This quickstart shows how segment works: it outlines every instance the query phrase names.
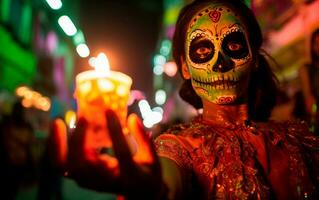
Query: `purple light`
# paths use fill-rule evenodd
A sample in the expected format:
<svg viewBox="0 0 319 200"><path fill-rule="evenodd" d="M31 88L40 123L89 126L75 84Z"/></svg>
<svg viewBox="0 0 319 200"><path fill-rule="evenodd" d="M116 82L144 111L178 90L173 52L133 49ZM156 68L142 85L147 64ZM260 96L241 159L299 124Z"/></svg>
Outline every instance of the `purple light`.
<svg viewBox="0 0 319 200"><path fill-rule="evenodd" d="M51 53L53 53L53 52L55 49L57 45L57 38L56 34L52 31L50 31L47 35L46 42L46 46L47 50Z"/></svg>

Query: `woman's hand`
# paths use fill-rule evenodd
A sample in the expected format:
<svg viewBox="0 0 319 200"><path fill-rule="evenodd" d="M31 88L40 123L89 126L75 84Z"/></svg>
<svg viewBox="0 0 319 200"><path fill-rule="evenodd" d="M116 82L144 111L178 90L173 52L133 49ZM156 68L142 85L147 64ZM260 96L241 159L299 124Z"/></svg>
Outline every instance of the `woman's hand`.
<svg viewBox="0 0 319 200"><path fill-rule="evenodd" d="M139 119L136 114L131 114L128 118L128 130L135 138L138 148L133 156L130 150L129 145L123 132L119 121L116 115L113 111L109 110L106 113L108 132L112 142L112 147L114 151L114 157L110 155L100 153L99 148L94 140L96 130L91 128L83 118L78 120L77 127L71 137L69 143L67 168L70 177L74 179L82 186L100 191L122 194L128 199L157 199L163 199L162 194L166 194L164 185L162 179L160 163L150 139L145 132ZM107 140L107 137L96 136L101 140ZM60 156L63 161L63 154L61 150ZM63 131L60 127L54 130ZM61 135L61 132L54 135Z"/></svg>

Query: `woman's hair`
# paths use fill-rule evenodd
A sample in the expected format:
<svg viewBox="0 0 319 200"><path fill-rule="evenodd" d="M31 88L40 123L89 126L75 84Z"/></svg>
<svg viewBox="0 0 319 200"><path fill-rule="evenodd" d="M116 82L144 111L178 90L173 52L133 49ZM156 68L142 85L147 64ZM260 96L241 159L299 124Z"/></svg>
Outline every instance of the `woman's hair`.
<svg viewBox="0 0 319 200"><path fill-rule="evenodd" d="M252 11L244 3L239 0L195 0L194 2L184 7L179 14L173 39L173 57L179 68L180 73L181 72L182 60L185 59L185 46L186 34L189 23L195 14L206 5L214 2L219 3L226 3L233 7L244 21L247 28L248 36L253 55L253 59L256 63L256 67L252 71L248 91L248 106L250 119L260 121L267 120L276 102L276 94L278 90L277 85L277 81L268 63L260 49L263 41L262 33L258 23ZM182 99L194 106L197 109L202 108L202 103L201 98L197 95L192 86L190 79L184 81L179 93Z"/></svg>
<svg viewBox="0 0 319 200"><path fill-rule="evenodd" d="M312 33L311 38L310 44L311 58L311 62L314 63L314 62L319 60L319 58L318 53L317 55L314 49L315 38L318 36L319 36L319 28L317 29Z"/></svg>

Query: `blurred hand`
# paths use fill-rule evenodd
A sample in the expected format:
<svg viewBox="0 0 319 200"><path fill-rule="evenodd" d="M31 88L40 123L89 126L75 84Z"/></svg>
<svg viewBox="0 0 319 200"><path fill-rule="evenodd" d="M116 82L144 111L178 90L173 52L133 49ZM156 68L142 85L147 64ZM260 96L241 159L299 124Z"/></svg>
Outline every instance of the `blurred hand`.
<svg viewBox="0 0 319 200"><path fill-rule="evenodd" d="M106 117L108 130L104 134L108 132L112 142L112 147L114 151L114 157L110 155L100 153L100 148L94 140L95 129L90 127L86 120L82 118L78 120L77 127L69 140L68 161L67 163L69 176L77 181L81 186L100 191L122 194L128 199L161 199L160 193L164 190L162 179L160 164L151 141L145 132L139 119L136 114L131 114L128 118L128 130L135 138L138 148L133 156L130 150L129 145L123 132L119 121L116 115L113 111L109 110L106 113ZM64 130L60 128L55 130L63 132L56 133L57 137L62 137ZM65 160L65 154L62 150L59 153L60 160ZM99 137L100 140L107 140L107 137Z"/></svg>

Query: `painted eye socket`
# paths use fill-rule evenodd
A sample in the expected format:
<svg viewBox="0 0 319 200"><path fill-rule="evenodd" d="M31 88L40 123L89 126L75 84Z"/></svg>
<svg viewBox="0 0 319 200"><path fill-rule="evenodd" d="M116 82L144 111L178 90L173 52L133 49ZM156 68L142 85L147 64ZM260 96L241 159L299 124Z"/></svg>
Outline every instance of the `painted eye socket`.
<svg viewBox="0 0 319 200"><path fill-rule="evenodd" d="M189 55L191 60L195 63L204 63L208 61L213 57L215 49L214 50L214 45L210 40L202 38L196 38L191 42L190 46Z"/></svg>
<svg viewBox="0 0 319 200"><path fill-rule="evenodd" d="M225 54L235 59L239 59L243 58L247 56L249 52L245 37L243 33L239 32L235 32L231 33L225 37L222 44L222 48Z"/></svg>

